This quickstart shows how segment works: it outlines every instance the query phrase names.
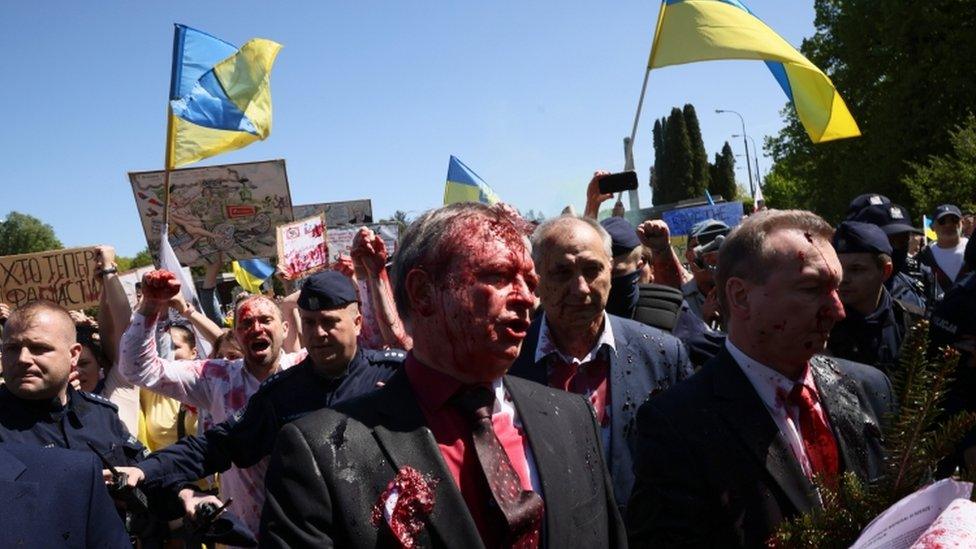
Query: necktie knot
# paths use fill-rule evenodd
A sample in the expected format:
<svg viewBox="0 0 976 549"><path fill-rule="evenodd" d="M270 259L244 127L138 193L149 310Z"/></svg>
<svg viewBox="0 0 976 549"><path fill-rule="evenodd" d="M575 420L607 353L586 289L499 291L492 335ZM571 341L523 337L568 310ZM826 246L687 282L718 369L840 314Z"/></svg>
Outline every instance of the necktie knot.
<svg viewBox="0 0 976 549"><path fill-rule="evenodd" d="M479 385L464 387L452 398L452 402L465 417L475 423L480 422L486 419L490 421L494 407L495 401L495 394L490 388Z"/></svg>

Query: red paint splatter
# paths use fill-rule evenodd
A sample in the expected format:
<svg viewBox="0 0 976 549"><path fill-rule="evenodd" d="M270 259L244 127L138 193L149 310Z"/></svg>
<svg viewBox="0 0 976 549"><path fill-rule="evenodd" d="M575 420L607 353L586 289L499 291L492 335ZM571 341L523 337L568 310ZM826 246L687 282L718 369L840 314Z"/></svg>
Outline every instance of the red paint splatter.
<svg viewBox="0 0 976 549"><path fill-rule="evenodd" d="M147 299L154 300L168 300L177 294L180 290L180 284L176 277L172 272L160 269L151 271L143 276L142 293Z"/></svg>
<svg viewBox="0 0 976 549"><path fill-rule="evenodd" d="M378 527L385 522L390 528L393 534L404 548L412 548L417 546L417 538L434 506L437 480L423 474L408 465L399 470L372 508L371 519L372 524ZM386 515L386 502L395 494L397 499L387 519Z"/></svg>
<svg viewBox="0 0 976 549"><path fill-rule="evenodd" d="M784 321L773 325L772 328L777 331L784 331L786 326L786 321Z"/></svg>

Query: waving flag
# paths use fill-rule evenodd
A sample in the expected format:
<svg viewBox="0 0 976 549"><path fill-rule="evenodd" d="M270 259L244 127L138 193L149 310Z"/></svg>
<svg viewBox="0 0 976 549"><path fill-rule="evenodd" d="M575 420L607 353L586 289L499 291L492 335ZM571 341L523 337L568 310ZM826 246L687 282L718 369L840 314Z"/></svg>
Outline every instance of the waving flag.
<svg viewBox="0 0 976 549"><path fill-rule="evenodd" d="M264 281L273 275L275 269L269 263L261 259L255 258L253 259L246 259L232 262L232 269L236 280L241 287L246 291L253 294L261 293L261 287Z"/></svg>
<svg viewBox="0 0 976 549"><path fill-rule="evenodd" d="M487 204L495 204L501 200L495 193L481 178L456 157L452 156L450 158L444 197L444 205L460 202L479 202Z"/></svg>
<svg viewBox="0 0 976 549"><path fill-rule="evenodd" d="M239 48L203 32L177 24L175 31L170 96L169 125L167 144L167 170L224 152L240 148L269 135L271 128L270 70L282 45L266 39L252 39Z"/></svg>
<svg viewBox="0 0 976 549"><path fill-rule="evenodd" d="M793 105L800 121L814 143L859 136L861 131L831 81L821 70L758 18L740 0L663 0L648 64L649 69L701 61L729 59L763 60Z"/></svg>

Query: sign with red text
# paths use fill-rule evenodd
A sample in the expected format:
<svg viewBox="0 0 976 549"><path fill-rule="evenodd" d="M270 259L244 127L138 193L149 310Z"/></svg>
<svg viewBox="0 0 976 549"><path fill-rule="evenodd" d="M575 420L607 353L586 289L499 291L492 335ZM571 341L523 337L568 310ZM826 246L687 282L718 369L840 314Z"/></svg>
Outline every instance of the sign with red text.
<svg viewBox="0 0 976 549"><path fill-rule="evenodd" d="M373 222L371 199L356 200L299 205L292 205L292 211L295 219L301 219L321 213L325 215L327 227L331 227L349 224L361 225Z"/></svg>
<svg viewBox="0 0 976 549"><path fill-rule="evenodd" d="M41 299L52 301L72 310L89 308L98 304L101 291L101 278L96 272L97 249L93 247L87 248L74 248L0 257L0 300L14 308L20 307L30 301Z"/></svg>
<svg viewBox="0 0 976 549"><path fill-rule="evenodd" d="M227 260L274 256L275 252L275 226L294 220L284 159L173 170L169 175L169 240L177 257L183 265L196 266L207 265L217 253L222 252ZM158 260L160 237L166 214L165 171L128 173L151 255Z"/></svg>
<svg viewBox="0 0 976 549"><path fill-rule="evenodd" d="M277 237L278 261L286 278L290 280L304 277L321 270L327 266L329 257L326 238L325 217L322 213L287 224L279 225L276 230Z"/></svg>

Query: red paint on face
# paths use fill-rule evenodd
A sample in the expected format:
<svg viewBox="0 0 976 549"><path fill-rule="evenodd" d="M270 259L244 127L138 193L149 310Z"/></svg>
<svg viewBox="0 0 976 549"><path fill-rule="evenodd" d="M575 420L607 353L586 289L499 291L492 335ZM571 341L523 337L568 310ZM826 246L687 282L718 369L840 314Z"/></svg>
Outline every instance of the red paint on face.
<svg viewBox="0 0 976 549"><path fill-rule="evenodd" d="M429 272L441 272L443 282L437 290L434 314L439 331L443 336L429 343L440 356L451 357L450 366L466 378L488 382L501 376L516 358L530 323L530 314L535 302L533 292L538 281L528 252L520 219L504 210L493 208L492 216L471 215L454 223L450 228L452 237L433 254L433 261L423 266Z"/></svg>
<svg viewBox="0 0 976 549"><path fill-rule="evenodd" d="M247 299L238 305L234 326L235 337L240 345L244 356L245 363L254 366L266 367L274 364L278 357L284 337L284 327L277 306L268 298L257 296Z"/></svg>

